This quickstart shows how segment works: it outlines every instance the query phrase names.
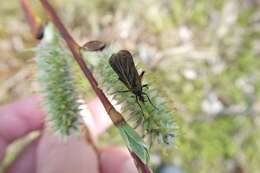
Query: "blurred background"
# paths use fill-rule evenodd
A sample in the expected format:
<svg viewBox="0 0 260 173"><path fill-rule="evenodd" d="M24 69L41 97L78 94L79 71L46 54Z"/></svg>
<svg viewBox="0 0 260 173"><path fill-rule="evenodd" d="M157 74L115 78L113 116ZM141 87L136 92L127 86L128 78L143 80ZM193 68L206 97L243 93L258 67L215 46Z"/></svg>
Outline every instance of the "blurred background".
<svg viewBox="0 0 260 173"><path fill-rule="evenodd" d="M143 64L146 71L154 75L156 85L160 85L161 93L165 95L169 103L175 111L175 118L179 127L176 140L176 146L168 151L168 156L164 153L160 159L156 153L152 157L153 163L161 168L161 172L166 173L175 171L179 173L258 173L260 169L260 55L260 1L256 0L121 0L53 0L54 5L65 24L77 41L83 44L86 40L98 39L111 43L115 42L125 49L129 49L134 55L137 61ZM28 96L35 92L38 88L35 78L36 69L32 54L29 50L36 45L19 4L17 0L10 0L0 2L0 104L4 104L17 99ZM102 138L100 144L117 143L119 139L107 142L109 137L119 135L112 127ZM34 8L43 19L47 18L37 0L32 0ZM8 161L12 160L20 145L19 144L9 150ZM91 93L89 97L95 97Z"/></svg>

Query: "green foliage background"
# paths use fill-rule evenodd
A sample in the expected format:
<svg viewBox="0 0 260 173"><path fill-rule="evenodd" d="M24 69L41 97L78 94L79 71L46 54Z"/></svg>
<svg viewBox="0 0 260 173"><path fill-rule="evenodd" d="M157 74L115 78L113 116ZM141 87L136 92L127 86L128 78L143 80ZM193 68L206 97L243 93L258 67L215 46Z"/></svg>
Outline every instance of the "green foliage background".
<svg viewBox="0 0 260 173"><path fill-rule="evenodd" d="M128 1L116 0L95 0L91 1L77 0L55 0L56 7L60 15L75 38L83 44L87 39L97 39L118 43L121 48L128 49L133 53L136 61L143 65L148 74L153 74L154 84L159 86L161 93L167 97L169 103L176 112L176 118L179 128L176 143L176 147L167 151L168 155L161 158L163 162L174 163L190 173L208 173L231 172L239 168L246 172L255 173L259 172L260 152L260 122L259 118L260 110L260 63L259 59L260 51L259 47L260 41L260 3L256 0L219 0L215 1L205 0L194 1L190 0L165 0L161 1L151 0L132 0ZM1 1L0 12L0 49L1 53L0 64L0 102L4 103L33 93L38 87L35 81L35 66L32 53L24 51L34 45L29 30L17 1ZM113 128L102 137L101 144L108 144L107 139L118 135ZM35 9L38 9L39 14L43 14L39 4L35 3ZM87 94L88 98L93 97L90 89ZM115 140L109 143L120 143L118 138L114 138ZM155 153L162 152L155 149Z"/></svg>

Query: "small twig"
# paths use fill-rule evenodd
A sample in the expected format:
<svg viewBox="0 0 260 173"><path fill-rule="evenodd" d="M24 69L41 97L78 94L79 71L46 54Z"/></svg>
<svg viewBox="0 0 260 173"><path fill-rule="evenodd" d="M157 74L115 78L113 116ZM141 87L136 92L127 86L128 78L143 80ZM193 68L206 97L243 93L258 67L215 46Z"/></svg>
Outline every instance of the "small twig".
<svg viewBox="0 0 260 173"><path fill-rule="evenodd" d="M22 7L25 14L27 20L30 26L30 28L33 34L36 39L40 40L44 37L43 36L44 27L40 19L34 12L32 9L31 5L29 4L28 0L20 0L20 3Z"/></svg>

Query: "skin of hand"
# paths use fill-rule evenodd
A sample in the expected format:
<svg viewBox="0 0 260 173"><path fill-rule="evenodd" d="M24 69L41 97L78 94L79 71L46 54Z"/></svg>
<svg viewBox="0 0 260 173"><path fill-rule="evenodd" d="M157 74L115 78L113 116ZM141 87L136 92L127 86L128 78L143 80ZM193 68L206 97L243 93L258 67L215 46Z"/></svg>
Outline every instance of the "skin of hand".
<svg viewBox="0 0 260 173"><path fill-rule="evenodd" d="M71 136L64 143L59 137L54 135L49 131L44 129L44 114L41 110L40 102L41 98L37 95L35 95L0 107L0 163L2 162L8 145L18 139L35 130L41 130L41 135L24 148L24 150L19 154L15 160L5 172L6 173L86 173L136 173L138 172L131 157L125 148L115 147L110 147L98 149L98 155L93 147L84 140L79 137ZM104 132L111 124L110 120L99 100L96 99L91 101L87 104L88 110L88 121L87 125L92 137L94 141L97 140L98 136Z"/></svg>

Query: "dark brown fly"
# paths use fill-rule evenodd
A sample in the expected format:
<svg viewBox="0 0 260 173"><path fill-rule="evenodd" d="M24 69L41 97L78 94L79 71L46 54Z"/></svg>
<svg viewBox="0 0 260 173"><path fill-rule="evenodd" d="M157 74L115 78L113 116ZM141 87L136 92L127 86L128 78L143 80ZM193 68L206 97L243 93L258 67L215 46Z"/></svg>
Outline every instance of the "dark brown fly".
<svg viewBox="0 0 260 173"><path fill-rule="evenodd" d="M151 105L156 109L156 108L152 103L147 93L143 92L143 87L147 87L147 84L142 85L142 80L144 73L144 71L141 72L141 74L138 74L137 70L134 63L133 58L129 51L125 50L120 50L118 53L114 54L110 57L109 62L114 71L116 72L119 78L119 80L123 82L128 89L129 90L119 91L116 92L132 92L136 97L136 101L142 111L142 108L139 102L140 101L144 103L145 101L145 96L146 96Z"/></svg>

